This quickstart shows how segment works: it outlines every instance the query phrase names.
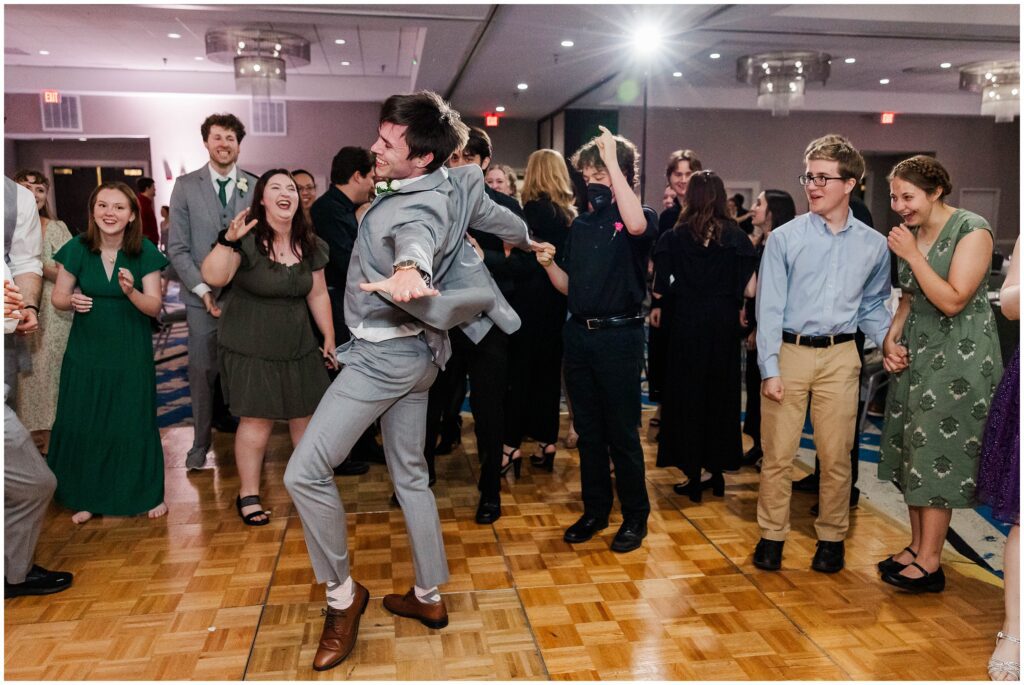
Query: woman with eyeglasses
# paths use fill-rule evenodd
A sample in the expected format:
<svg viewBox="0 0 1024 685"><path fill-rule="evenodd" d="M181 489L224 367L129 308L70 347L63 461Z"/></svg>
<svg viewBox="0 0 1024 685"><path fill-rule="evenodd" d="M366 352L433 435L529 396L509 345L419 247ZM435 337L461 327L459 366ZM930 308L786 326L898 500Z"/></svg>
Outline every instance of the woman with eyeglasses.
<svg viewBox="0 0 1024 685"><path fill-rule="evenodd" d="M663 319L671 319L666 381L661 397L663 410L657 466L680 468L689 479L673 489L696 503L702 500L701 471L706 468L712 475L710 486L715 496L724 496L724 471L739 468L743 445L738 423L740 412L740 359L736 349L743 333L739 325L744 296L754 296L756 254L750 241L727 212L725 187L720 177L712 171L700 171L689 179L684 208L675 227L660 237L654 252L655 280L653 294L651 325L657 327ZM671 305L663 309L662 300L670 294Z"/></svg>
<svg viewBox="0 0 1024 685"><path fill-rule="evenodd" d="M919 155L898 163L889 174L891 206L903 221L889 233L888 245L899 259L898 271L902 297L883 348L885 368L893 374L888 391L885 422L880 445L878 477L894 481L903 493L910 514L911 542L902 550L877 564L884 582L909 592L942 592L946 582L940 559L954 508L974 508L982 436L996 386L1003 368L993 312L987 297L987 279L992 257L993 239L987 220L971 212L950 206L945 200L953 189L947 170L934 158Z"/></svg>

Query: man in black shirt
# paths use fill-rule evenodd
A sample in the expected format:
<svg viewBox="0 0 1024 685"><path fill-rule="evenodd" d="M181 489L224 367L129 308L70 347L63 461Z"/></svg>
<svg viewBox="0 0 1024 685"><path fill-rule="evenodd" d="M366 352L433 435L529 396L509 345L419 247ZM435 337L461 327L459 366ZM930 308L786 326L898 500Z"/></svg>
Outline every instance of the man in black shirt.
<svg viewBox="0 0 1024 685"><path fill-rule="evenodd" d="M615 553L637 549L646 535L650 506L645 481L645 467L638 429L641 408L640 385L644 348L641 306L646 293L646 271L650 251L657 236L657 216L651 208L643 207L633 190L637 161L635 145L601 127L602 135L588 142L572 158L587 181L589 211L573 221L559 266L553 262L554 248L547 244L537 257L555 288L567 295L570 318L563 331L566 388L575 410L574 420L579 436L583 515L564 532L565 542L582 543L607 526L613 500L609 457L615 468L615 482L624 520L610 546Z"/></svg>
<svg viewBox="0 0 1024 685"><path fill-rule="evenodd" d="M368 150L358 147L342 147L333 159L330 178L331 185L325 193L313 203L310 212L316 234L329 245L329 260L323 271L331 302L336 342L340 345L348 341L351 336L344 320L344 297L348 268L358 228L356 209L370 200L373 183L374 155ZM383 452L374 437L375 430L372 426L355 444L350 458L343 461L335 471L339 475L360 475L368 470L367 462L384 463Z"/></svg>

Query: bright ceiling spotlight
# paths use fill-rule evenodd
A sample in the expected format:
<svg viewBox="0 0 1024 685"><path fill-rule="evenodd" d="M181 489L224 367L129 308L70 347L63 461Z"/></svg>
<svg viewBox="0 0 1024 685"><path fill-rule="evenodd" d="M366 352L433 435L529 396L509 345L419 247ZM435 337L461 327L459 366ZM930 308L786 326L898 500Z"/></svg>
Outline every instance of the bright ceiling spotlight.
<svg viewBox="0 0 1024 685"><path fill-rule="evenodd" d="M495 106L495 111L499 113L502 113L506 111L506 108L503 106L497 106L496 108Z"/></svg>
<svg viewBox="0 0 1024 685"><path fill-rule="evenodd" d="M847 64L852 64L856 63L856 58L850 57L848 57L843 61Z"/></svg>
<svg viewBox="0 0 1024 685"><path fill-rule="evenodd" d="M563 47L569 48L574 46L574 41L570 40L564 40L559 44Z"/></svg>
<svg viewBox="0 0 1024 685"><path fill-rule="evenodd" d="M661 46L663 40L660 30L656 27L652 25L644 25L637 29L632 36L632 45L637 54L645 58L651 57Z"/></svg>
<svg viewBox="0 0 1024 685"><path fill-rule="evenodd" d="M527 83L524 82L522 83L517 84L517 89L523 91L527 90L528 88L529 87Z"/></svg>
<svg viewBox="0 0 1024 685"><path fill-rule="evenodd" d="M714 53L710 53L709 58L712 59L719 59L721 56L721 54L716 52L712 52Z"/></svg>

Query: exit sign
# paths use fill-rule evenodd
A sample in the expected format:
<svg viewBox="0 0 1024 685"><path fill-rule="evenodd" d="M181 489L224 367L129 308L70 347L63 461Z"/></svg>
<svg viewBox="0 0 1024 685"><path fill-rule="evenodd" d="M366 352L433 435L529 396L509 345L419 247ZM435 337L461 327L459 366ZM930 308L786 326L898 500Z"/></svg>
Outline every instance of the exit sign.
<svg viewBox="0 0 1024 685"><path fill-rule="evenodd" d="M496 114L487 114L485 117L485 127L498 127L499 123L499 116Z"/></svg>
<svg viewBox="0 0 1024 685"><path fill-rule="evenodd" d="M894 112L881 112L880 123L883 125L890 125L894 124L896 113Z"/></svg>
<svg viewBox="0 0 1024 685"><path fill-rule="evenodd" d="M58 90L43 90L43 100L45 104L60 104L61 99L60 94Z"/></svg>

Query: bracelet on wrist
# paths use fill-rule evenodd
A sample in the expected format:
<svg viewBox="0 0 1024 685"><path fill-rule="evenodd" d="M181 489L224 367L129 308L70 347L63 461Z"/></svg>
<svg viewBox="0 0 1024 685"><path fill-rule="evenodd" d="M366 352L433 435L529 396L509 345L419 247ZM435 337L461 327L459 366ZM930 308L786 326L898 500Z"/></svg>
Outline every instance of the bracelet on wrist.
<svg viewBox="0 0 1024 685"><path fill-rule="evenodd" d="M217 235L217 244L223 245L236 251L240 250L241 240L234 240L234 241L227 239L227 228L220 231Z"/></svg>
<svg viewBox="0 0 1024 685"><path fill-rule="evenodd" d="M22 306L22 309L31 309L35 311L37 313L39 313L39 309L38 306L30 304L26 304Z"/></svg>

